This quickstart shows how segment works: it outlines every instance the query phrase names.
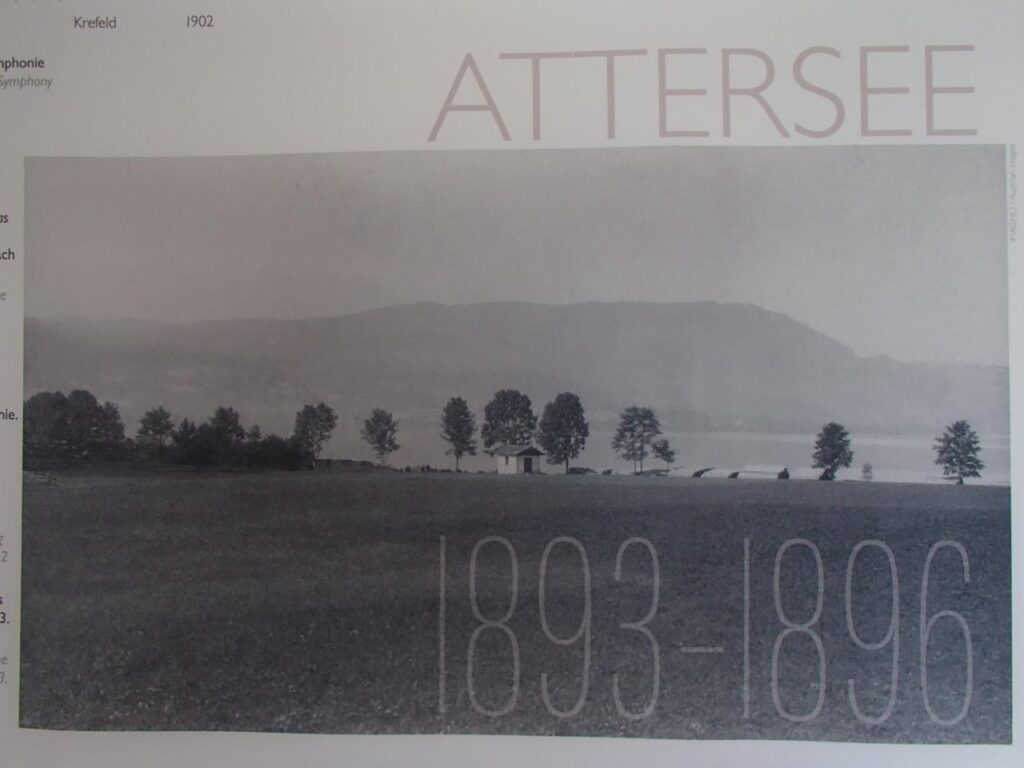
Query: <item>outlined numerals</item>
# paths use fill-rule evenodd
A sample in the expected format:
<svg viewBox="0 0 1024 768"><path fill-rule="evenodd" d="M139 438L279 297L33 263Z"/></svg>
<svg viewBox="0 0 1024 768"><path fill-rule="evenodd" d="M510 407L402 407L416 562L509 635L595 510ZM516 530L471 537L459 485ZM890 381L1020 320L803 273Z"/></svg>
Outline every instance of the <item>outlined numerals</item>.
<svg viewBox="0 0 1024 768"><path fill-rule="evenodd" d="M519 696L520 680L520 656L518 639L508 623L515 611L518 599L519 579L518 562L514 546L504 537L492 536L479 540L473 549L470 560L470 577L469 584L470 604L473 615L479 623L471 635L467 652L467 686L470 703L474 710L480 714L492 717L502 716L512 711ZM493 630L503 634L507 639L512 653L512 690L505 704L495 708L487 708L480 703L475 686L476 650L480 638L487 630ZM478 560L481 549L488 544L499 544L507 550L510 564L510 591L507 610L496 619L486 617L480 608L477 592L477 580Z"/></svg>
<svg viewBox="0 0 1024 768"><path fill-rule="evenodd" d="M540 565L539 588L539 599L540 621L545 637L554 644L562 647L570 646L582 641L583 654L580 677L580 689L575 703L569 709L558 709L552 700L547 671L541 673L541 687L544 704L549 713L560 718L568 718L577 715L582 709L585 703L590 684L592 608L591 603L591 578L589 562L584 547L577 539L563 536L551 540L544 549ZM552 551L557 545L567 545L575 549L580 559L583 578L583 604L579 624L576 630L568 637L561 637L552 631L548 620L547 601L548 562Z"/></svg>
<svg viewBox="0 0 1024 768"><path fill-rule="evenodd" d="M773 595L777 618L785 628L776 637L773 647L771 666L771 691L774 704L779 715L793 722L805 722L816 718L822 710L825 700L826 658L820 633L814 629L821 616L824 604L824 565L818 547L807 539L789 539L777 550L773 573ZM812 710L802 714L790 712L784 708L779 691L779 658L785 639L794 634L804 635L812 641L817 656L818 674L817 698ZM803 621L796 621L788 616L782 605L781 574L783 560L788 549L799 546L808 549L814 557L816 572L815 604L810 616Z"/></svg>
<svg viewBox="0 0 1024 768"><path fill-rule="evenodd" d="M816 544L806 539L794 538L783 542L775 552L772 588L776 618L784 627L776 636L771 657L771 695L777 713L790 722L803 723L816 719L824 708L827 676L826 657L820 626L825 597L824 561ZM872 653L888 650L890 661L885 704L876 712L866 711L857 693L857 682L852 678L846 679L847 701L850 711L859 722L872 726L884 724L892 715L898 703L902 622L900 611L900 578L895 554L887 542L868 538L853 545L847 560L844 578L843 608L847 635L856 650ZM969 622L962 613L948 608L929 614L932 571L935 560L947 551L957 558L961 580L965 586L970 584L970 560L966 549L959 541L943 540L931 546L922 568L918 628L921 702L930 722L943 727L955 726L965 719L971 706L974 683L974 645ZM806 712L791 712L783 706L780 691L779 657L786 639L794 635L804 635L812 642L817 660L817 696L814 706ZM944 692L943 700L960 701L959 709L951 716L943 716L935 710L929 675L929 651L933 633L941 622L951 622L961 639L962 656L955 647L943 651L948 669L960 662L963 666L963 686L961 691ZM790 616L783 607L781 577L782 566L788 552L795 548L803 548L810 552L815 565L814 608L802 622ZM744 568L744 717L749 716L750 636L749 600L750 578L750 541L745 539ZM853 589L856 575L864 566L860 561L873 549L885 557L885 565L874 569L885 576L887 585L869 593ZM857 600L885 606L886 624L877 639L871 638L855 619Z"/></svg>
<svg viewBox="0 0 1024 768"><path fill-rule="evenodd" d="M936 543L930 549L924 565L920 598L920 669L921 689L924 707L930 719L937 724L944 726L954 726L965 718L969 710L973 693L973 646L971 632L967 621L962 614L952 610L942 610L928 616L929 585L932 563L937 554L944 549L952 549L959 556L964 585L970 583L970 566L967 550L957 541L944 540ZM932 705L928 677L928 660L927 656L930 636L936 625L943 619L948 619L957 624L963 636L964 648L965 683L961 709L951 718L943 718L936 713Z"/></svg>
<svg viewBox="0 0 1024 768"><path fill-rule="evenodd" d="M899 671L899 628L900 624L899 603L899 580L894 553L888 545L879 540L866 540L858 543L852 550L847 563L845 582L845 611L848 634L858 648L867 651L879 651L889 645L891 652L891 674L889 688L889 695L885 708L877 715L864 714L857 700L854 679L847 679L848 699L851 710L857 719L868 725L878 725L885 722L891 715L896 705ZM860 553L868 548L877 548L885 554L889 566L890 594L890 616L887 628L881 639L873 642L863 639L856 627L853 614L853 584L854 570Z"/></svg>
<svg viewBox="0 0 1024 768"><path fill-rule="evenodd" d="M903 586L897 555L887 541L866 538L841 551L826 548L828 557L842 557L832 584L826 583L826 557L816 541L795 536L767 550L764 564L755 568L754 541L745 537L735 567L741 571L743 589L729 609L742 624L742 642L737 628L736 645L681 645L678 637L658 637L655 625L660 612L686 613L686 624L702 625L682 600L678 583L666 587L658 552L652 540L635 535L619 543L613 563L593 565L583 542L568 535L547 540L536 564L536 618L517 617L524 583L520 557L511 539L491 535L476 541L469 556L468 607L473 619L465 657L466 696L473 712L494 718L512 714L521 698L527 661L538 664L539 672L527 674L525 690L530 691L530 677L539 684L536 706L554 718L567 719L582 714L601 686L611 695L607 704L623 721L644 721L663 705L664 648L676 648L696 659L705 654L733 657L743 706L735 715L748 720L758 689L771 698L770 714L796 726L818 721L827 708L855 723L875 728L889 722L898 707L922 707L931 725L946 728L962 723L970 711L975 685L975 642L967 616L948 606L936 611L938 600L958 599L959 587L972 584L968 550L958 541L941 540L931 546L925 559L901 564L921 572L917 624L901 613ZM447 713L447 542L439 539L438 626L438 712ZM900 701L901 671L909 664L919 664L920 695ZM751 587L762 575L772 599L759 606ZM917 659L900 658L906 643L919 642ZM847 669L841 679L829 679L830 670ZM598 686L601 668L611 685ZM595 625L608 634L595 637ZM764 647L763 656L751 650ZM595 662L595 654L609 654Z"/></svg>
<svg viewBox="0 0 1024 768"><path fill-rule="evenodd" d="M646 550L650 559L652 583L650 601L646 613L637 621L620 622L619 627L624 630L638 633L646 639L650 646L652 673L651 690L647 704L638 712L631 711L622 702L619 672L613 674L613 696L616 709L621 717L631 720L640 720L649 716L654 710L657 703L660 689L661 662L659 645L656 638L647 626L657 614L660 590L660 570L656 548L647 538L635 537L623 542L617 552L615 566L615 582L621 582L623 557L629 546L637 545Z"/></svg>
<svg viewBox="0 0 1024 768"><path fill-rule="evenodd" d="M522 681L521 642L511 624L520 600L520 558L513 543L505 537L489 536L476 540L469 558L468 602L475 624L469 636L466 657L466 692L472 710L487 717L500 717L513 712L519 699ZM586 707L592 683L593 653L593 575L590 559L582 542L571 536L557 536L546 543L538 564L537 602L539 631L557 649L578 649L579 671L572 670L571 682L555 683L550 667L539 673L540 698L547 713L562 720L578 716ZM617 622L623 633L639 634L648 645L652 676L649 691L640 710L629 709L624 702L619 671L612 674L613 699L619 715L626 720L641 720L653 713L659 698L661 670L660 644L649 626L658 611L661 577L657 551L650 540L636 536L621 543L614 565L614 583L625 583L624 554L631 549L640 549L649 561L650 593L643 598L646 607L639 618ZM447 668L448 621L447 538L440 536L438 552L438 713L443 714L449 710ZM499 633L510 654L510 692L499 704L486 704L479 690L484 667L490 671L489 679L499 679L493 672L498 661L483 658L482 639L489 633ZM501 615L488 615L481 605L480 582L481 562L484 551L493 571L509 581L496 598L503 607ZM560 576L579 577L579 587L562 590L560 582ZM549 654L552 665L557 664L559 653ZM567 594L579 592L582 596L566 601ZM567 624L562 623L563 616L571 617Z"/></svg>

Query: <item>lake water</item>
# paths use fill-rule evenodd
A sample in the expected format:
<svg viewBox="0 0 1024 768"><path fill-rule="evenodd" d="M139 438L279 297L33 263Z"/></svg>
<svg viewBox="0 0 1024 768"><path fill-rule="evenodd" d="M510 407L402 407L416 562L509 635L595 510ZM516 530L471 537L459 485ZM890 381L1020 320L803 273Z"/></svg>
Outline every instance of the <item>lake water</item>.
<svg viewBox="0 0 1024 768"><path fill-rule="evenodd" d="M782 465L792 471L810 467L815 436L810 434L754 433L733 432L679 433L668 432L664 434L678 454L673 466L737 469L747 465ZM934 436L902 437L860 435L852 434L853 465L841 476L859 479L863 464L872 463L874 480L894 482L942 482L941 470L935 463ZM438 467L453 467L453 459L447 456L436 427L413 424L404 426L401 422L398 440L402 448L388 459L392 466L429 464ZM1003 485L1010 485L1009 435L981 435L981 457L985 464L981 479L969 482ZM615 456L611 448L612 431L593 430L588 440L586 449L572 465L623 472L632 472L632 464ZM338 431L323 455L338 458L373 459L370 449L358 436L358 430ZM494 461L486 455L463 458L462 468L471 471L494 469ZM663 467L664 463L652 459L645 462L645 468ZM544 471L553 473L560 470L544 463Z"/></svg>

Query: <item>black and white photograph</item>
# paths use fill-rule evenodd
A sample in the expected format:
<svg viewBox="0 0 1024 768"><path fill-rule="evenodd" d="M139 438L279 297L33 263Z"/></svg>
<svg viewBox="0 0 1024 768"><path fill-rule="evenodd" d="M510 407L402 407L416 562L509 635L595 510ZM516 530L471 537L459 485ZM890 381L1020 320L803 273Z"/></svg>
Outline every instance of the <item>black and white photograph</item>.
<svg viewBox="0 0 1024 768"><path fill-rule="evenodd" d="M431 151L162 158L30 158L25 161L25 275L20 726L34 730L484 734L910 743L1011 743L1011 630L1009 316L1006 215L1007 147L980 145L693 147Z"/></svg>

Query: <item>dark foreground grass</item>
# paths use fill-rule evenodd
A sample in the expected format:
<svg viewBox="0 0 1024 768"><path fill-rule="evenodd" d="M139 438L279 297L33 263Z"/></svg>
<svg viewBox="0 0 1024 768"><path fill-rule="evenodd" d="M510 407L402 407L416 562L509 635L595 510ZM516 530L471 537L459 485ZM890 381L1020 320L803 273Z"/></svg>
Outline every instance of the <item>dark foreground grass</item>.
<svg viewBox="0 0 1024 768"><path fill-rule="evenodd" d="M686 738L770 738L934 742L1009 742L1011 730L1009 492L998 488L611 477L528 477L296 474L68 478L62 485L24 487L21 724L38 728L396 733L429 732L610 735ZM896 558L899 599L896 703L884 723L863 724L850 709L850 679L863 715L883 714L891 691L892 641L875 651L857 647L848 629L845 585L850 551L862 540L884 541ZM591 612L589 667L584 676L586 628L576 642L558 645L545 635L540 615L539 570L545 547L556 537L573 537L584 546L589 567ZM774 696L771 659L782 631L772 577L779 546L795 537L815 543L821 554L825 582L820 617L808 630L791 631L780 644ZM480 624L470 605L469 562L475 543L486 537L503 537L515 548L519 597L506 627L477 631L471 697L466 667L471 635ZM863 644L880 644L891 622L891 577L885 552L875 544L861 550L853 573L850 617ZM585 607L581 554L564 541L548 553L544 607L549 633L564 641L577 633ZM811 548L795 543L781 561L778 601L789 622L801 626L816 613L817 575ZM961 543L971 562L966 584L958 551L946 546L933 557L926 615L953 610L964 617L970 634L973 666L968 714L953 726L967 690L964 633L950 613L933 623L927 652L929 714L924 703L920 660L922 571L931 546L944 539ZM481 616L498 621L509 607L511 568L506 547L492 540L478 552L476 595ZM660 588L656 613L642 632L625 625L647 615L654 586L651 559L642 543L626 548L616 580L616 555L623 541L643 536L657 549ZM442 535L446 552L443 712L439 687L439 560ZM653 678L651 636L657 644L660 669L658 701L648 716L631 720L650 700ZM744 641L744 539L749 539L749 644ZM506 715L481 714L507 707L514 691L513 637L519 660L518 694ZM816 637L824 653L825 685L820 689ZM584 679L588 688L577 715L558 717L578 703ZM721 652L685 652L696 646Z"/></svg>

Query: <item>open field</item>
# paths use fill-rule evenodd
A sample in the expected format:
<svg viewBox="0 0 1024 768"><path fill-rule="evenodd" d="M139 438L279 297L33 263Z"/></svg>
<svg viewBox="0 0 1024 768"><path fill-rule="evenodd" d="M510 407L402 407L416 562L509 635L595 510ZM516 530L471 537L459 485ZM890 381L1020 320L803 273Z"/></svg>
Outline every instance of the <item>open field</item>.
<svg viewBox="0 0 1024 768"><path fill-rule="evenodd" d="M667 478L318 473L59 476L59 485L24 487L21 724L38 728L396 733L445 732L944 742L1008 742L1010 738L1010 514L1007 488ZM922 574L931 546L942 540L959 542L970 560L968 584L955 547L942 547L932 557L924 627L929 626L927 692L921 687ZM506 623L495 625L509 609L512 553L498 540L478 546L474 589L479 617L471 607L470 563L474 545L486 537L502 537L515 551L518 599ZM884 547L876 543L861 548L852 572L849 606L845 590L851 550L863 540L881 541L892 551L898 580L898 623L891 616L892 577ZM896 642L896 692L891 714L880 725L861 722L850 707L849 679L865 720L886 713ZM820 552L824 587L817 615L818 580L812 547L790 542L773 580L779 547L791 539L807 540ZM576 544L561 539L548 550L541 614L540 571L545 549L556 537L573 537L585 550L589 588ZM657 552L657 581L647 544L635 541L622 551L618 580L615 560L624 541L646 539ZM649 716L633 719L652 699L656 645L658 695ZM443 633L439 576L442 536L445 558ZM964 633L970 634L972 675L967 681ZM954 721L969 689L970 700L963 720ZM472 691L466 666L472 644Z"/></svg>

